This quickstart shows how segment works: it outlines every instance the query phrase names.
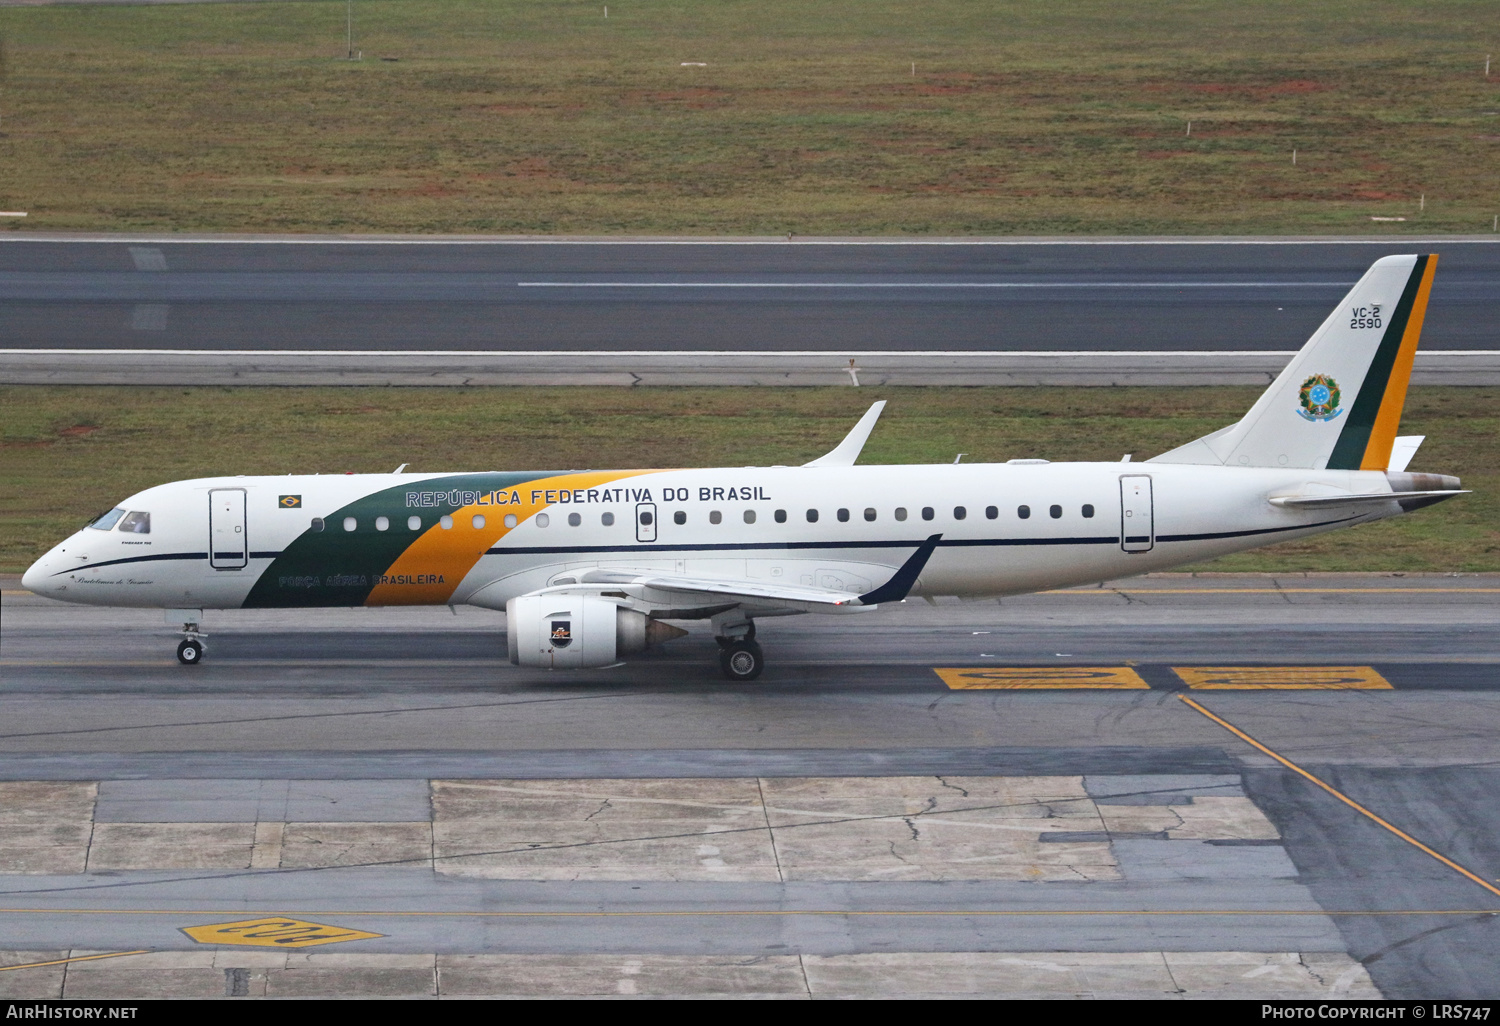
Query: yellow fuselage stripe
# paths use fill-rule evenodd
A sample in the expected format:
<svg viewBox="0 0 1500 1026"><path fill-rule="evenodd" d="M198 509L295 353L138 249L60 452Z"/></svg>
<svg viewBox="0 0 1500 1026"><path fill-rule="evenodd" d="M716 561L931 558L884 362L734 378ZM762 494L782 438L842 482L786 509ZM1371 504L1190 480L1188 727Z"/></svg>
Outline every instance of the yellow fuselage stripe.
<svg viewBox="0 0 1500 1026"><path fill-rule="evenodd" d="M451 515L455 526L448 530L435 523L419 536L388 569L386 577L413 580L426 576L430 583L404 584L377 583L366 600L366 605L435 605L445 603L486 552L512 529L504 524L505 515L514 514L518 526L555 504L532 499L563 490L585 490L627 479L662 472L658 470L629 470L572 473L537 479L501 491L514 494L519 501L504 505L473 505L459 508ZM484 527L472 527L474 516L484 516Z"/></svg>

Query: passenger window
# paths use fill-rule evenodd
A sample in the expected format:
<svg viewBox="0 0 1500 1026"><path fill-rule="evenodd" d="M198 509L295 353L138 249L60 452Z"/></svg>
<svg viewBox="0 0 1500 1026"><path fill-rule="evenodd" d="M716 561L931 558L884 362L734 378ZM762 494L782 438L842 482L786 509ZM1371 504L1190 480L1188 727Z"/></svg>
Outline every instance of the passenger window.
<svg viewBox="0 0 1500 1026"><path fill-rule="evenodd" d="M453 518L449 515L443 515L440 519L440 525L442 529L447 530L452 529L453 525Z"/></svg>
<svg viewBox="0 0 1500 1026"><path fill-rule="evenodd" d="M673 517L674 523L680 526L685 524L687 520L687 516L685 512L679 510L674 513Z"/></svg>
<svg viewBox="0 0 1500 1026"><path fill-rule="evenodd" d="M517 526L518 520L517 515L512 513L506 513L503 519L503 523L506 528L513 528ZM450 525L444 524L445 528ZM446 520L449 518L443 518Z"/></svg>
<svg viewBox="0 0 1500 1026"><path fill-rule="evenodd" d="M389 527L389 518L384 516L378 516L375 521L375 526L378 531L386 531Z"/></svg>
<svg viewBox="0 0 1500 1026"><path fill-rule="evenodd" d="M417 531L421 529L422 524L421 517L413 515L408 518L407 523L408 529L412 531Z"/></svg>
<svg viewBox="0 0 1500 1026"><path fill-rule="evenodd" d="M615 525L615 515L611 512L604 512L601 516L601 521L602 525L607 527Z"/></svg>
<svg viewBox="0 0 1500 1026"><path fill-rule="evenodd" d="M122 508L116 508L105 513L98 517L87 526L95 529L107 531L114 527L115 523L127 512Z"/></svg>
<svg viewBox="0 0 1500 1026"><path fill-rule="evenodd" d="M1029 505L1020 505L1017 509L1017 515L1019 519L1029 519L1031 512Z"/></svg>
<svg viewBox="0 0 1500 1026"><path fill-rule="evenodd" d="M1062 517L1062 506L1053 504L1049 508L1049 514L1054 520Z"/></svg>
<svg viewBox="0 0 1500 1026"><path fill-rule="evenodd" d="M570 512L567 519L569 526L577 527L581 525L581 515L576 512Z"/></svg>
<svg viewBox="0 0 1500 1026"><path fill-rule="evenodd" d="M474 529L478 530L484 528L486 523L486 518L482 515L477 514L472 517L471 523Z"/></svg>
<svg viewBox="0 0 1500 1026"><path fill-rule="evenodd" d="M353 517L345 517L343 521L343 529L347 532L352 532L356 530L357 526L357 520Z"/></svg>
<svg viewBox="0 0 1500 1026"><path fill-rule="evenodd" d="M806 518L809 523L816 523L819 519L819 512L815 509L808 509L806 512Z"/></svg>
<svg viewBox="0 0 1500 1026"><path fill-rule="evenodd" d="M122 532L144 534L150 534L150 514L146 512L131 511L121 521L118 529Z"/></svg>
<svg viewBox="0 0 1500 1026"><path fill-rule="evenodd" d="M850 515L848 508L841 508L837 510L837 518L841 523L848 522Z"/></svg>
<svg viewBox="0 0 1500 1026"><path fill-rule="evenodd" d="M961 520L965 519L967 514L966 507L960 506L954 507L953 515L955 520Z"/></svg>
<svg viewBox="0 0 1500 1026"><path fill-rule="evenodd" d="M876 508L866 508L864 511L864 519L868 522L875 522L877 515Z"/></svg>
<svg viewBox="0 0 1500 1026"><path fill-rule="evenodd" d="M774 512L774 519L776 523L785 523L787 520L787 512L783 509L779 509Z"/></svg>
<svg viewBox="0 0 1500 1026"><path fill-rule="evenodd" d="M924 521L929 521L933 520L935 516L935 510L931 507L924 507L921 514Z"/></svg>
<svg viewBox="0 0 1500 1026"><path fill-rule="evenodd" d="M986 507L985 512L986 518L990 520L994 520L998 518L998 508L992 505Z"/></svg>
<svg viewBox="0 0 1500 1026"><path fill-rule="evenodd" d="M908 514L906 508L902 507L897 507L894 512L894 518L899 522L904 522L907 518Z"/></svg>
<svg viewBox="0 0 1500 1026"><path fill-rule="evenodd" d="M709 513L709 520L711 524L717 525L722 522L722 513L716 510Z"/></svg>
<svg viewBox="0 0 1500 1026"><path fill-rule="evenodd" d="M756 521L756 512L751 509L746 509L743 514L743 519L746 524L754 524Z"/></svg>
<svg viewBox="0 0 1500 1026"><path fill-rule="evenodd" d="M323 518L319 517L315 517L311 519L310 529L312 533L319 533L323 531L325 526Z"/></svg>
<svg viewBox="0 0 1500 1026"><path fill-rule="evenodd" d="M550 523L550 518L548 514L544 513L538 513L534 519L536 526L540 528L546 528Z"/></svg>
<svg viewBox="0 0 1500 1026"><path fill-rule="evenodd" d="M1082 508L1082 514L1084 518L1093 518L1095 514L1095 509L1093 505L1089 504L1085 504Z"/></svg>

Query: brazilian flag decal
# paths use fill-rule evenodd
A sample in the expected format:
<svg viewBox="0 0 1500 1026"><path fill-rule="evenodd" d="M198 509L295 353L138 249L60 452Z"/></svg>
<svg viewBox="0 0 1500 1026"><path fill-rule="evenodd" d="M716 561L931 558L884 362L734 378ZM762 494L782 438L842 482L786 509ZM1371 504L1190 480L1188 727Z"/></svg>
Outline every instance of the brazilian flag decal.
<svg viewBox="0 0 1500 1026"><path fill-rule="evenodd" d="M282 508L293 509L302 507L302 497L299 495L280 495L278 499L278 505Z"/></svg>

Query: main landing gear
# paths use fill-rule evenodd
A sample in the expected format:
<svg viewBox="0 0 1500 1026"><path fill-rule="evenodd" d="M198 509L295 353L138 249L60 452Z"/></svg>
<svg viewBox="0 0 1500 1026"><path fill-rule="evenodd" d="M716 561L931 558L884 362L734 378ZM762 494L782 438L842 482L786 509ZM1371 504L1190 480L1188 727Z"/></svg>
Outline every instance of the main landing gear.
<svg viewBox="0 0 1500 1026"><path fill-rule="evenodd" d="M752 620L744 620L737 623L716 623L716 640L720 648L720 667L726 678L733 681L749 681L758 678L764 668L764 656L762 648L755 640L755 626Z"/></svg>
<svg viewBox="0 0 1500 1026"><path fill-rule="evenodd" d="M750 681L759 677L764 667L764 656L761 646L752 639L739 639L722 646L720 654L720 666L725 676L732 681Z"/></svg>
<svg viewBox="0 0 1500 1026"><path fill-rule="evenodd" d="M202 640L205 636L200 632L198 622L186 622L183 627L183 632L186 637L178 646L176 652L179 662L185 665L195 665L200 664L204 656L204 646Z"/></svg>

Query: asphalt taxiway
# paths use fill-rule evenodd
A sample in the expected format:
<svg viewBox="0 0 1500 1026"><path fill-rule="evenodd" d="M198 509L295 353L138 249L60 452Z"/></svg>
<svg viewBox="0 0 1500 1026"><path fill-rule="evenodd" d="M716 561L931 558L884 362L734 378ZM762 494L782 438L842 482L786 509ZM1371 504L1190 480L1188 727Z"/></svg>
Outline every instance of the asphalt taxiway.
<svg viewBox="0 0 1500 1026"><path fill-rule="evenodd" d="M442 351L862 351L1288 351L1299 347L1371 262L1391 253L1441 253L1423 345L1426 350L1496 350L1500 291L1500 247L1494 238L1278 239L624 240L120 236L47 236L12 232L0 237L0 336L9 348L76 349Z"/></svg>
<svg viewBox="0 0 1500 1026"><path fill-rule="evenodd" d="M0 639L0 885L0 995L201 994L759 993L804 996L946 993L1051 995L1495 997L1499 923L1500 577L1159 577L988 603L916 604L867 616L765 621L768 671L751 685L715 679L712 641L696 634L621 667L562 676L510 667L496 614L467 609L211 613L208 661L181 668L159 613L71 607L6 590ZM276 950L276 938L305 937L312 947Z"/></svg>

